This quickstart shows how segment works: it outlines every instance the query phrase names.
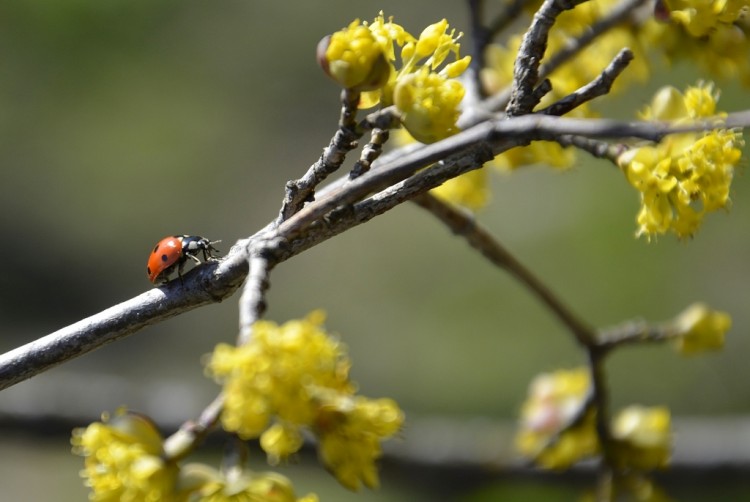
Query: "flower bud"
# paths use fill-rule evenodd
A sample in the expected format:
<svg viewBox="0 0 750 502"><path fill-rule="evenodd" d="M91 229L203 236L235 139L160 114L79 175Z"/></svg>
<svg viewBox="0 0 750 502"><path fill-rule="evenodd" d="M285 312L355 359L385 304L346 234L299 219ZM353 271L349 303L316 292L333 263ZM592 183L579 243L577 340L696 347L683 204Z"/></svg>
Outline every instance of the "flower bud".
<svg viewBox="0 0 750 502"><path fill-rule="evenodd" d="M367 26L360 25L358 21L354 21L347 29L337 32L322 39L319 43L317 49L317 59L319 64L324 71L344 88L359 91L368 91L378 89L387 83L392 69L380 45Z"/></svg>

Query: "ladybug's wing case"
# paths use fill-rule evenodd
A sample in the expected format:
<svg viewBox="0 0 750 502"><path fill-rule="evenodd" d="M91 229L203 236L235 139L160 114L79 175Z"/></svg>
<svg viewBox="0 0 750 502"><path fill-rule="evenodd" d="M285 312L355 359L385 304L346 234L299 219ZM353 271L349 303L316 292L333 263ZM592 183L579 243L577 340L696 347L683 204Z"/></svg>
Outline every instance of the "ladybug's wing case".
<svg viewBox="0 0 750 502"><path fill-rule="evenodd" d="M158 281L160 277L165 278L171 273L175 265L183 258L182 241L181 237L166 237L156 244L149 258L147 266L147 273L150 281L154 283Z"/></svg>

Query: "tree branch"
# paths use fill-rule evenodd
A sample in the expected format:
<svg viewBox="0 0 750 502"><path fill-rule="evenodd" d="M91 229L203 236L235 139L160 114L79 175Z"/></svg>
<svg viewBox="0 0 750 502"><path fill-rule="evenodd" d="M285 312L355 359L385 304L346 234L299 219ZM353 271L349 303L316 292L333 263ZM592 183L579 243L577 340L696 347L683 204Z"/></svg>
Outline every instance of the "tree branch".
<svg viewBox="0 0 750 502"><path fill-rule="evenodd" d="M614 82L625 69L633 59L633 52L626 48L620 51L613 59L607 67L593 80L584 86L553 104L537 112L541 114L561 116L575 109L581 105L596 98L609 93Z"/></svg>
<svg viewBox="0 0 750 502"><path fill-rule="evenodd" d="M495 265L503 269L511 275L534 294L571 332L580 344L587 347L594 345L596 338L595 331L574 314L551 290L528 269L524 266L507 250L482 226L467 212L443 202L429 194L422 194L413 201L431 213L452 230L453 233L466 239L467 243Z"/></svg>
<svg viewBox="0 0 750 502"><path fill-rule="evenodd" d="M539 80L539 67L547 46L549 32L558 16L563 12L571 9L586 0L545 0L540 9L536 12L529 28L522 40L515 63L513 80L510 100L506 109L507 116L512 117L530 113L538 103L534 98L533 90Z"/></svg>
<svg viewBox="0 0 750 502"><path fill-rule="evenodd" d="M495 155L512 147L535 140L551 140L572 135L593 138L637 138L657 141L669 133L698 131L729 127L735 128L750 126L750 110L731 114L720 121L705 121L690 125L671 126L664 123L559 118L552 116L527 115L505 120L495 120L480 124L436 144L406 148L385 156L372 170L352 181L343 178L319 194L319 198L277 227L274 221L251 237L238 242L218 264L204 264L184 276L184 284L175 281L149 291L51 334L0 355L0 389L6 388L62 363L138 331L143 328L200 306L224 300L238 289L248 273L249 250L264 249L271 263L275 265L346 230L362 223L456 176L480 167Z"/></svg>
<svg viewBox="0 0 750 502"><path fill-rule="evenodd" d="M357 142L361 136L361 132L356 132L356 114L360 93L344 89L341 93L342 106L338 129L318 161L310 167L303 177L297 180L288 182L286 186L286 193L277 222L279 223L287 219L302 208L305 202L313 200L315 188L331 174L337 170L343 163L347 153L357 147Z"/></svg>
<svg viewBox="0 0 750 502"><path fill-rule="evenodd" d="M239 311L240 323L237 345L244 345L251 337L252 325L261 318L266 309L265 294L269 287L269 275L274 264L266 254L264 249L259 247L250 251L249 266L249 273L245 282L239 304Z"/></svg>
<svg viewBox="0 0 750 502"><path fill-rule="evenodd" d="M623 0L593 24L577 38L573 39L567 46L550 57L540 68L540 75L542 78L549 75L567 61L579 53L606 32L627 20L628 16L631 16L635 10L644 4L647 0Z"/></svg>
<svg viewBox="0 0 750 502"><path fill-rule="evenodd" d="M622 23L638 8L647 0L623 0L595 23L579 37L573 40L563 49L552 55L540 66L538 79L543 79L547 77L564 63L570 60L603 34ZM481 106L488 110L501 110L507 106L511 96L512 86L509 86L505 89L486 99ZM474 124L463 124L464 127Z"/></svg>

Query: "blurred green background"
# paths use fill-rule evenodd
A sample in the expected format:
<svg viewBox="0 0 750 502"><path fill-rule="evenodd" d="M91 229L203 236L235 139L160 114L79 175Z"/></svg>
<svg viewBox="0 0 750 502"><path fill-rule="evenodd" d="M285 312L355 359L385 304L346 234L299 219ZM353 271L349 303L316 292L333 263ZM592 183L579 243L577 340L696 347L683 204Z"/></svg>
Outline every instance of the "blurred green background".
<svg viewBox="0 0 750 502"><path fill-rule="evenodd" d="M457 29L468 30L463 2L402 1L256 2L155 1L9 0L0 4L0 232L5 242L0 288L1 351L7 351L149 289L144 269L150 247L165 235L188 233L223 240L223 250L276 217L285 181L301 175L328 142L338 119L338 91L316 66L313 52L319 39L357 17L372 19L381 8L414 33L445 16ZM568 333L524 291L417 208L408 204L285 263L273 272L268 317L281 322L320 307L328 311L328 327L347 343L354 363L353 374L365 396L393 396L413 417L443 417L460 422L480 416L500 423L514 420L530 379L537 373L584 362ZM651 243L633 238L638 196L612 166L582 156L579 165L563 174L538 167L493 179L494 203L479 216L505 244L593 325L606 326L637 317L663 321L698 299L731 313L735 324L722 353L684 360L665 347L632 348L616 353L609 363L614 408L632 403L668 405L677 416L742 417L750 412L748 308L750 187L741 171L733 186L731 212L710 216L696 238L685 243L668 236ZM0 487L6 500L84 500L86 493L77 475L83 461L69 454L67 431L45 430L45 418L85 425L121 405L147 413L164 425L195 417L218 389L203 374L201 358L219 342L234 340L237 323L237 302L233 299L167 321L0 393L0 417L5 425L0 442ZM483 479L467 486L461 500L571 500L578 491L574 485L505 478L488 487ZM387 465L382 490L358 496L357 500L432 500L429 471L413 476ZM693 68L671 67L606 109L615 116L631 117L660 85L694 83L700 76ZM305 464L286 469L302 494L315 489L324 501L352 498L319 468ZM721 82L723 110L746 108L748 92L730 82Z"/></svg>

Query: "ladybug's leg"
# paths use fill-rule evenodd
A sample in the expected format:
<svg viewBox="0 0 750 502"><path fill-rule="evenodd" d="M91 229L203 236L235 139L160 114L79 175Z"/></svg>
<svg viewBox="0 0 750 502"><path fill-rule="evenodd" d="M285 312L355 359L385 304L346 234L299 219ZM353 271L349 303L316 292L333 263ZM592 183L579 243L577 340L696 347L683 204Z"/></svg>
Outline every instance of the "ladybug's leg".
<svg viewBox="0 0 750 502"><path fill-rule="evenodd" d="M213 243L214 244L221 242L221 240L216 240L218 241L213 241L209 242L207 248L203 249L204 260L210 262L216 262L220 260L213 256L211 252L219 252L219 250L213 247Z"/></svg>
<svg viewBox="0 0 750 502"><path fill-rule="evenodd" d="M198 265L200 265L202 262L195 256L191 254L184 255L190 258ZM184 260L182 264L183 266L184 264Z"/></svg>
<svg viewBox="0 0 750 502"><path fill-rule="evenodd" d="M184 267L185 261L183 260L182 259L179 263L177 270L178 274L178 276L182 285L184 285L184 281L183 279L182 272Z"/></svg>

